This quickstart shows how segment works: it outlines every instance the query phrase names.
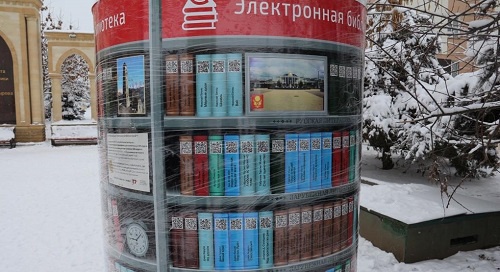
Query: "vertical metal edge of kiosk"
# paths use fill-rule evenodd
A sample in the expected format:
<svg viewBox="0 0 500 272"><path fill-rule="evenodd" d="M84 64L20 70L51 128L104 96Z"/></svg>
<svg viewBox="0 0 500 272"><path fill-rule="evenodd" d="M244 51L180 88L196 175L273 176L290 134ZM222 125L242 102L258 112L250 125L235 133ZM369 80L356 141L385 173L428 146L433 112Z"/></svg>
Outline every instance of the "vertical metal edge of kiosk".
<svg viewBox="0 0 500 272"><path fill-rule="evenodd" d="M163 149L164 151L163 132L163 118L164 114L163 99L163 92L158 89L162 86L161 81L161 44L162 40L161 21L161 8L162 10L161 0L149 0L149 36L150 78L150 83L151 127L151 143L153 182L154 214L155 219L156 241L156 250L157 272L166 272L168 268L168 256L160 256L167 252L168 236L166 232L166 220L165 199L166 193L164 179L165 174Z"/></svg>

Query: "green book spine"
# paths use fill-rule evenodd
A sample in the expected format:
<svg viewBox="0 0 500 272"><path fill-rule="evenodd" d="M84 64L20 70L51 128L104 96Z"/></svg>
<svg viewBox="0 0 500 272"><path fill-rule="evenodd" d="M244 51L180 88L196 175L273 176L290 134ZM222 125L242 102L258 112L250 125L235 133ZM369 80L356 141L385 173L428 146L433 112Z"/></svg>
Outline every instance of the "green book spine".
<svg viewBox="0 0 500 272"><path fill-rule="evenodd" d="M208 137L209 145L209 192L210 196L224 196L224 189L225 191L224 182L224 165L223 142L223 136L219 135L212 135Z"/></svg>

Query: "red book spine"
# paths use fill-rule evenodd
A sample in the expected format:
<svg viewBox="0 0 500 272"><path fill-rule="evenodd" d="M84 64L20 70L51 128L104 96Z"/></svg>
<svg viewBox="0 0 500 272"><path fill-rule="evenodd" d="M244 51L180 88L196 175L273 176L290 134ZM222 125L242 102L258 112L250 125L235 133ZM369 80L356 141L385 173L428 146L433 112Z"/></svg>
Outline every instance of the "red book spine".
<svg viewBox="0 0 500 272"><path fill-rule="evenodd" d="M180 213L174 213L171 218L170 242L170 251L172 263L173 267L181 267L179 268L185 267L185 259L183 249L184 251L184 219Z"/></svg>
<svg viewBox="0 0 500 272"><path fill-rule="evenodd" d="M296 207L288 209L288 263L293 263L300 261L301 240L300 242L301 226L300 222L301 218L301 212L299 207Z"/></svg>
<svg viewBox="0 0 500 272"><path fill-rule="evenodd" d="M180 160L180 179L181 195L194 195L194 184L193 175L194 177L193 168L193 143L192 136L187 135L179 136L179 143L180 147L179 151L180 155L179 154Z"/></svg>
<svg viewBox="0 0 500 272"><path fill-rule="evenodd" d="M348 198L348 217L347 238L347 246L348 246L352 245L353 239L353 234L354 214L354 197L352 196Z"/></svg>
<svg viewBox="0 0 500 272"><path fill-rule="evenodd" d="M323 204L318 204L313 206L313 230L312 253L312 258L318 258L322 256L323 252L323 246L324 240L328 238L323 236L323 218L324 214L323 209Z"/></svg>
<svg viewBox="0 0 500 272"><path fill-rule="evenodd" d="M341 200L338 200L334 202L333 227L333 233L332 238L333 236L332 243L332 252L334 253L341 250L341 228L342 208L342 204Z"/></svg>
<svg viewBox="0 0 500 272"><path fill-rule="evenodd" d="M193 157L194 169L194 185L195 195L200 196L209 196L209 181L208 150L208 136L204 135L198 135L193 137L194 145L194 153Z"/></svg>
<svg viewBox="0 0 500 272"><path fill-rule="evenodd" d="M123 237L122 236L120 223L119 216L117 201L116 199L112 199L111 202L112 214L114 229L114 233L116 249L121 252L123 251L124 247Z"/></svg>
<svg viewBox="0 0 500 272"><path fill-rule="evenodd" d="M306 206L301 208L301 236L300 257L301 262L305 260L311 259L312 255L312 218L313 210L312 206Z"/></svg>
<svg viewBox="0 0 500 272"><path fill-rule="evenodd" d="M333 203L328 203L324 204L324 211L323 238L324 236L323 245L323 256L327 256L332 254L333 246L333 239L330 237L333 237Z"/></svg>
<svg viewBox="0 0 500 272"><path fill-rule="evenodd" d="M195 116L195 96L196 96L194 84L194 58L192 54L181 54L179 58L180 68L179 84L180 94L180 116Z"/></svg>
<svg viewBox="0 0 500 272"><path fill-rule="evenodd" d="M179 80L179 63L177 53L172 55L167 55L166 58L166 88L165 101L166 99L165 107L165 111L166 115L170 116L174 116L179 115L179 103L180 99Z"/></svg>
<svg viewBox="0 0 500 272"><path fill-rule="evenodd" d="M343 198L342 202L342 206L341 225L341 234L340 241L341 249L343 249L347 247L348 229L348 213L349 207L348 200Z"/></svg>
<svg viewBox="0 0 500 272"><path fill-rule="evenodd" d="M199 268L199 251L198 246L199 248L198 231L198 220L196 212L185 213L184 222L185 223L184 230L184 248L185 268Z"/></svg>
<svg viewBox="0 0 500 272"><path fill-rule="evenodd" d="M287 235L288 225L288 210L279 210L274 212L275 223L274 232L274 243L273 247L274 253L274 266L286 265L288 262L288 254L287 256L288 248L288 239Z"/></svg>
<svg viewBox="0 0 500 272"><path fill-rule="evenodd" d="M332 153L333 151L332 160L332 185L333 187L342 185L342 171L341 173L342 165L342 132L338 131L334 131L336 132L333 132L333 144Z"/></svg>
<svg viewBox="0 0 500 272"><path fill-rule="evenodd" d="M343 184L347 184L348 182L349 174L349 170L350 154L349 156L350 144L349 145L350 136L349 131L343 131L342 134L342 154L341 179L341 183Z"/></svg>

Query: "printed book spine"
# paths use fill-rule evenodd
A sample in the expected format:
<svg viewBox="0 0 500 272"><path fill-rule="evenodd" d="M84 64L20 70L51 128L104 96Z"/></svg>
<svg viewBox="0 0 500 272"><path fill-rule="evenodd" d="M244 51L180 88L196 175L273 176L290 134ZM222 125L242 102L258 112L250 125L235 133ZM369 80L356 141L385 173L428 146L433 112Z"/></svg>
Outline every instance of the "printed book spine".
<svg viewBox="0 0 500 272"><path fill-rule="evenodd" d="M208 136L204 135L197 135L193 136L194 148L193 162L194 166L194 185L195 195L200 196L209 196L209 176L208 169L209 171L208 163Z"/></svg>
<svg viewBox="0 0 500 272"><path fill-rule="evenodd" d="M193 140L192 136L188 135L179 136L179 141L180 163L180 179L181 195L194 195L194 182L193 175L194 177L193 160Z"/></svg>
<svg viewBox="0 0 500 272"><path fill-rule="evenodd" d="M359 173L360 169L360 167L361 151L360 147L356 142L356 148L355 153L356 151L355 158L355 175L354 173L355 179L359 179L360 175ZM360 145L361 141L361 130L359 129L357 130L356 131L356 136L357 142L358 140Z"/></svg>
<svg viewBox="0 0 500 272"><path fill-rule="evenodd" d="M255 161L255 179L256 195L266 195L271 194L270 179L270 136L262 134L263 135L255 135L256 158Z"/></svg>
<svg viewBox="0 0 500 272"><path fill-rule="evenodd" d="M357 194L355 195L354 196L354 209L353 213L354 217L353 224L353 230L352 235L354 241L355 238L356 240L358 236L359 224L359 195Z"/></svg>
<svg viewBox="0 0 500 272"><path fill-rule="evenodd" d="M301 239L301 226L300 222L301 218L301 212L299 207L296 207L288 209L288 263L294 263L300 261Z"/></svg>
<svg viewBox="0 0 500 272"><path fill-rule="evenodd" d="M311 133L311 141L310 164L310 190L317 190L322 188L322 161L321 163L322 155L322 150L321 146L322 144L322 140L321 133Z"/></svg>
<svg viewBox="0 0 500 272"><path fill-rule="evenodd" d="M228 116L243 116L243 93L242 70L242 54L238 53L231 53L227 55L227 87L228 103L227 108Z"/></svg>
<svg viewBox="0 0 500 272"><path fill-rule="evenodd" d="M347 241L346 246L348 246L352 245L353 239L354 218L354 196L353 198L352 196L348 198L348 209L347 222L348 220L347 227Z"/></svg>
<svg viewBox="0 0 500 272"><path fill-rule="evenodd" d="M322 148L321 152L322 158L321 157L322 168L321 166L322 175L321 180L322 178L321 184L323 189L331 188L332 186L332 132L322 132Z"/></svg>
<svg viewBox="0 0 500 272"><path fill-rule="evenodd" d="M214 221L214 251L215 255L214 260L214 265L216 270L227 270L230 268L229 263L229 228L228 213L213 213Z"/></svg>
<svg viewBox="0 0 500 272"><path fill-rule="evenodd" d="M259 267L263 269L272 268L274 264L273 239L273 211L260 211L259 214Z"/></svg>
<svg viewBox="0 0 500 272"><path fill-rule="evenodd" d="M323 252L323 246L324 240L329 238L323 236L323 218L324 214L323 209L323 204L318 204L313 206L313 225L312 252L312 258L318 258L322 256Z"/></svg>
<svg viewBox="0 0 500 272"><path fill-rule="evenodd" d="M351 270L351 260L347 260L344 264L343 267L343 271L345 271L350 272Z"/></svg>
<svg viewBox="0 0 500 272"><path fill-rule="evenodd" d="M342 179L342 184L346 184L348 183L349 175L349 158L350 160L349 152L349 148L350 148L349 144L350 134L349 136L349 131L343 131L342 134L342 167L341 165L342 176L341 181Z"/></svg>
<svg viewBox="0 0 500 272"><path fill-rule="evenodd" d="M255 269L259 268L259 228L258 230L259 214L256 212L245 212L244 215L244 235L243 233L244 241L244 269Z"/></svg>
<svg viewBox="0 0 500 272"><path fill-rule="evenodd" d="M349 183L353 183L355 181L355 177L356 157L356 131L352 130L348 133L350 134L350 138L349 143L350 141L349 150L349 158L350 156L349 163L349 177L348 179Z"/></svg>
<svg viewBox="0 0 500 272"><path fill-rule="evenodd" d="M324 217L323 230L323 237L325 237L324 241L323 242L323 256L327 256L331 254L332 254L333 246L332 247L333 239L333 203L325 203L324 206L324 214L323 219Z"/></svg>
<svg viewBox="0 0 500 272"><path fill-rule="evenodd" d="M305 206L301 208L301 230L300 234L301 236L300 241L301 239L300 248L300 260L302 261L307 260L312 258L312 240L313 228L312 224L313 220L313 210L312 206Z"/></svg>
<svg viewBox="0 0 500 272"><path fill-rule="evenodd" d="M213 213L201 212L198 215L198 225L199 229L198 233L199 239L199 268L205 270L214 270L214 240L213 217Z"/></svg>
<svg viewBox="0 0 500 272"><path fill-rule="evenodd" d="M195 76L193 71L194 63L194 56L191 54L182 54L179 56L180 70L179 78L180 96L180 116L195 116L195 101L196 93L194 85L194 78Z"/></svg>
<svg viewBox="0 0 500 272"><path fill-rule="evenodd" d="M341 247L341 235L342 227L341 223L342 215L342 200L338 200L334 202L334 211L333 226L332 245L332 249L333 253L340 251Z"/></svg>
<svg viewBox="0 0 500 272"><path fill-rule="evenodd" d="M165 100L166 98L165 109L166 115L171 116L178 116L180 112L180 107L179 103L180 99L179 80L179 62L177 54L171 54L166 56L166 93Z"/></svg>
<svg viewBox="0 0 500 272"><path fill-rule="evenodd" d="M298 180L298 191L309 191L311 188L311 137L310 133L301 133L298 135L299 139L298 164L299 171Z"/></svg>
<svg viewBox="0 0 500 272"><path fill-rule="evenodd" d="M348 218L349 206L348 199L343 199L342 202L342 208L341 223L341 227L340 234L341 232L340 241L341 249L343 249L347 247L348 231Z"/></svg>
<svg viewBox="0 0 500 272"><path fill-rule="evenodd" d="M107 197L107 205L106 214L105 227L106 232L105 235L106 240L107 244L116 246L115 237L115 231L113 213L112 198Z"/></svg>
<svg viewBox="0 0 500 272"><path fill-rule="evenodd" d="M227 116L227 58L227 54L211 54L212 72L211 83L212 85L211 93L212 111L212 116L219 117Z"/></svg>
<svg viewBox="0 0 500 272"><path fill-rule="evenodd" d="M271 141L270 166L270 171L271 193L274 194L279 194L285 192L285 145L285 134L277 132L270 135Z"/></svg>
<svg viewBox="0 0 500 272"><path fill-rule="evenodd" d="M256 154L255 147L255 135L240 135L240 191L240 195L246 196L251 195L255 195L255 158Z"/></svg>
<svg viewBox="0 0 500 272"><path fill-rule="evenodd" d="M243 217L243 213L229 213L229 226L230 224L229 233L229 256L230 262L229 260L230 269L240 270L244 268L244 246Z"/></svg>
<svg viewBox="0 0 500 272"><path fill-rule="evenodd" d="M114 229L114 237L116 249L121 252L123 251L124 247L124 243L121 232L121 226L119 216L117 200L112 198L111 203L111 211Z"/></svg>
<svg viewBox="0 0 500 272"><path fill-rule="evenodd" d="M240 196L240 169L239 158L240 154L239 145L239 135L224 135L224 158L225 180L225 196Z"/></svg>
<svg viewBox="0 0 500 272"><path fill-rule="evenodd" d="M181 213L176 212L172 215L171 219L170 242L170 252L172 263L174 267L181 267L179 268L185 267L184 248L184 218Z"/></svg>
<svg viewBox="0 0 500 272"><path fill-rule="evenodd" d="M298 176L299 172L298 161L298 134L286 134L285 137L285 168L285 192L288 193L294 192L298 192Z"/></svg>
<svg viewBox="0 0 500 272"><path fill-rule="evenodd" d="M274 246L273 244L274 252L274 265L279 266L288 264L288 210L278 210L274 212L274 220L275 224L274 233Z"/></svg>
<svg viewBox="0 0 500 272"><path fill-rule="evenodd" d="M199 117L207 117L211 116L211 107L212 109L211 100L211 56L206 54L196 55L196 115Z"/></svg>
<svg viewBox="0 0 500 272"><path fill-rule="evenodd" d="M225 185L224 184L224 157L223 148L224 150L223 141L223 136L219 135L208 135L209 151L209 192L210 196L224 196Z"/></svg>
<svg viewBox="0 0 500 272"><path fill-rule="evenodd" d="M184 248L185 268L199 268L199 257L198 220L196 212L186 212L184 218L184 224L185 222L184 231Z"/></svg>
<svg viewBox="0 0 500 272"><path fill-rule="evenodd" d="M340 131L336 131L334 132L333 133L333 155L332 162L333 160L332 169L332 183L333 187L342 185L342 132Z"/></svg>

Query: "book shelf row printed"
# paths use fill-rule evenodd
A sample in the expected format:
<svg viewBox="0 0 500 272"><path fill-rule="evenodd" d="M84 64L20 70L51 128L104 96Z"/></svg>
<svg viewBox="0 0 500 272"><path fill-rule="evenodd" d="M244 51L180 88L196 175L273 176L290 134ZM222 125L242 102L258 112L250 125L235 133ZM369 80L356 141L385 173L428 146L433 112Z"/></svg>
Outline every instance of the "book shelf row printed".
<svg viewBox="0 0 500 272"><path fill-rule="evenodd" d="M292 264L331 255L351 246L357 238L358 211L357 196L319 204L271 211L222 213L216 212L176 212L171 217L170 242L170 249L173 267L177 267L210 270L233 270L267 268Z"/></svg>
<svg viewBox="0 0 500 272"><path fill-rule="evenodd" d="M121 264L114 260L110 260L112 259L108 260L108 264L107 271L110 272L143 272L143 270L132 269L125 266Z"/></svg>
<svg viewBox="0 0 500 272"><path fill-rule="evenodd" d="M180 194L185 195L210 196L233 196L264 195L282 193L289 193L331 188L354 182L359 174L358 168L359 160L359 136L357 130L345 131L302 133L251 134L201 135L185 135L179 136L179 155L180 161L179 174L180 186Z"/></svg>

